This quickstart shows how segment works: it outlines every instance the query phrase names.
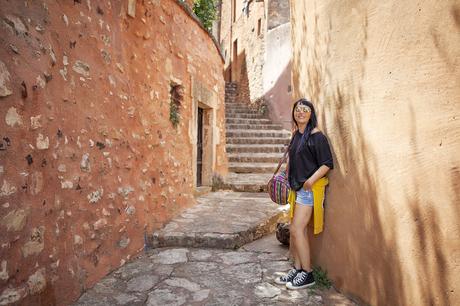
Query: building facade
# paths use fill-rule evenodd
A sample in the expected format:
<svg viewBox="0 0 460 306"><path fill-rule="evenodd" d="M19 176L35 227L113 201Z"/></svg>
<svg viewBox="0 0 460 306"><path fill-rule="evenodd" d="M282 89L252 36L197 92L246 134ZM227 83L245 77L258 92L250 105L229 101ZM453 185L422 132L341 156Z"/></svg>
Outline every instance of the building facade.
<svg viewBox="0 0 460 306"><path fill-rule="evenodd" d="M460 233L460 158L460 52L460 1L354 1L291 1L293 52L292 64L294 97L307 97L315 103L321 128L327 135L333 148L335 168L330 174L325 217L325 230L321 236L313 239L313 261L327 270L336 287L369 305L456 305L460 303L460 242L458 238Z"/></svg>
<svg viewBox="0 0 460 306"><path fill-rule="evenodd" d="M197 185L211 185L213 175L225 176L227 169L225 146L223 59L217 45L209 34L193 16L185 2L175 1L127 1L70 1L63 3L52 1L2 2L0 13L0 224L0 304L17 303L25 305L68 305L84 290L143 250L145 236L161 226L185 208L195 204L194 195Z"/></svg>
<svg viewBox="0 0 460 306"><path fill-rule="evenodd" d="M239 102L267 108L269 115L274 122L282 123L286 126L290 126L291 87L290 64L291 55L289 5L289 1L285 0L248 1L238 0L225 0L220 2L220 26L219 39L225 60L225 82L233 82L237 84Z"/></svg>

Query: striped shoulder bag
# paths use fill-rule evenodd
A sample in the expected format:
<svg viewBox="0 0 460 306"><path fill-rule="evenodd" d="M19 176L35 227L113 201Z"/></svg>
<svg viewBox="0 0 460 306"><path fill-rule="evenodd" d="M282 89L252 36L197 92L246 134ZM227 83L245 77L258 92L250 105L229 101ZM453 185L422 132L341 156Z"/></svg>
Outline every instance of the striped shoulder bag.
<svg viewBox="0 0 460 306"><path fill-rule="evenodd" d="M286 171L282 171L278 173L279 170L282 164L286 161L290 146L290 144L286 150L277 167L272 177L269 181L267 187L268 193L272 201L280 205L284 205L288 203L288 197L290 188Z"/></svg>

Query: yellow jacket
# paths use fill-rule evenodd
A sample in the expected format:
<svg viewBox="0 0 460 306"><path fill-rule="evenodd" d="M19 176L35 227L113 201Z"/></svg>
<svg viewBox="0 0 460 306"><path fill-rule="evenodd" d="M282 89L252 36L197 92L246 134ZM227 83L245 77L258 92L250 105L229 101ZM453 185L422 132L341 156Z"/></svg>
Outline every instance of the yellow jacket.
<svg viewBox="0 0 460 306"><path fill-rule="evenodd" d="M325 186L328 185L328 177L323 177L315 182L312 187L313 197L314 201L313 210L313 218L314 234L318 234L323 231L324 217L324 209L323 205L325 193ZM290 218L292 219L294 215L295 204L296 198L296 192L291 189L288 196L288 202L290 205Z"/></svg>

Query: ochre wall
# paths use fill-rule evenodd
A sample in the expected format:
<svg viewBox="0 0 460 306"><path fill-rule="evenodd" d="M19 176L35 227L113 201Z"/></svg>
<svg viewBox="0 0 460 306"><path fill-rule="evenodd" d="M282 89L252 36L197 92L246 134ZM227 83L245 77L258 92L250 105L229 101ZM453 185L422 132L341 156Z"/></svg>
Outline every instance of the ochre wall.
<svg viewBox="0 0 460 306"><path fill-rule="evenodd" d="M327 269L331 278L340 290L372 305L460 305L460 90L460 1L354 1L310 0L306 1L292 1L293 82L295 98L302 96L312 99L317 107L322 129L327 135L333 148L336 168L331 172L326 209L325 231L313 243L313 261Z"/></svg>
<svg viewBox="0 0 460 306"><path fill-rule="evenodd" d="M0 229L0 304L17 301L25 305L67 305L86 288L142 250L144 246L144 235L159 227L187 206L193 205L192 144L189 121L192 113L192 78L217 96L216 125L218 132L214 170L223 175L226 170L224 116L224 100L223 61L211 38L184 10L176 1L136 1L112 1L51 1L2 1L0 7ZM170 122L170 81L183 84L185 93L180 110L180 123L176 130ZM135 10L135 18L127 16L129 2Z"/></svg>

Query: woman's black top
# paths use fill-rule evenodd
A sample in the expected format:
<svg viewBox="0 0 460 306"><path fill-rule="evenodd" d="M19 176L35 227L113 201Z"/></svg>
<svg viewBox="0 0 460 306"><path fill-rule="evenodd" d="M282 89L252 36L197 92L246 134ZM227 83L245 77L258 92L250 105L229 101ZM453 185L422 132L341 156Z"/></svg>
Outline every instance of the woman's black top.
<svg viewBox="0 0 460 306"><path fill-rule="evenodd" d="M323 165L325 165L331 169L333 169L333 160L332 155L328 141L324 134L321 132L317 132L310 135L305 143L301 144L301 139L303 135L298 130L293 137L289 151L289 160L288 179L291 188L297 191L301 188L306 180L311 176Z"/></svg>

